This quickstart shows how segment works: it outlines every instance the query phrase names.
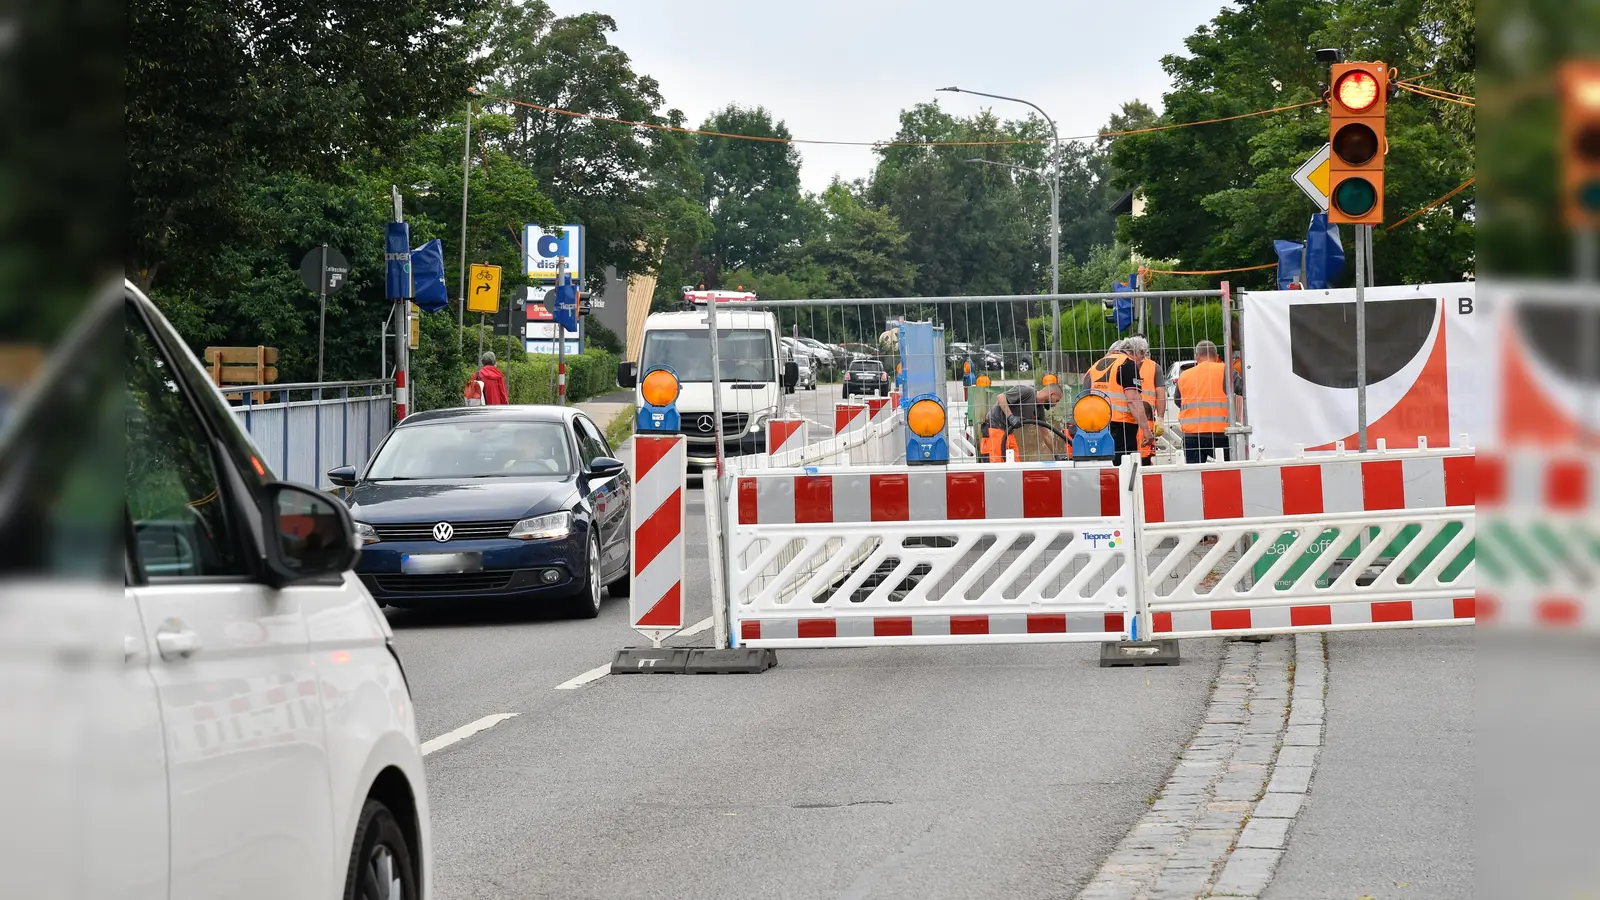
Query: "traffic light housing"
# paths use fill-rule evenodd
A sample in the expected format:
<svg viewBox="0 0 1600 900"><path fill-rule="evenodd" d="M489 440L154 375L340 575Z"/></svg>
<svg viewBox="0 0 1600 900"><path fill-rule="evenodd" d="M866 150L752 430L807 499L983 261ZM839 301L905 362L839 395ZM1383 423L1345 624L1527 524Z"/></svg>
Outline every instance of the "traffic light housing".
<svg viewBox="0 0 1600 900"><path fill-rule="evenodd" d="M1388 66L1380 62L1335 63L1331 68L1329 99L1329 222L1336 224L1382 225L1384 216L1384 165L1387 146L1385 131L1390 82Z"/></svg>
<svg viewBox="0 0 1600 900"><path fill-rule="evenodd" d="M1563 200L1567 222L1574 229L1600 229L1600 61L1574 60L1561 67L1560 88L1562 106Z"/></svg>

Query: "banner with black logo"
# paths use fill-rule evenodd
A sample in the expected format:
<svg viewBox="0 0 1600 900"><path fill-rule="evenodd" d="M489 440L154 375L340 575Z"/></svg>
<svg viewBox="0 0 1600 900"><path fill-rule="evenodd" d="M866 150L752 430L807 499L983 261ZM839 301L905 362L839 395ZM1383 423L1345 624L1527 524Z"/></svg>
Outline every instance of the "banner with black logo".
<svg viewBox="0 0 1600 900"><path fill-rule="evenodd" d="M1383 438L1389 448L1415 448L1423 438L1429 447L1446 447L1482 435L1493 403L1483 376L1485 354L1491 347L1475 308L1475 283L1372 287L1366 290L1368 447ZM1308 451L1332 451L1342 439L1349 450L1357 447L1356 334L1354 288L1317 291L1248 292L1242 295L1241 338L1245 368L1246 407L1254 458L1288 458L1302 448Z"/></svg>

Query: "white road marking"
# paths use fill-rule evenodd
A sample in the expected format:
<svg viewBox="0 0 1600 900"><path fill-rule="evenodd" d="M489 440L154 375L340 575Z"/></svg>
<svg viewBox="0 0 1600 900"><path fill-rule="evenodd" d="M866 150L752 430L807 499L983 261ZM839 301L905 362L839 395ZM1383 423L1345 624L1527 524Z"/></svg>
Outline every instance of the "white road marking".
<svg viewBox="0 0 1600 900"><path fill-rule="evenodd" d="M611 663L607 663L587 671L555 687L556 690L572 690L599 679L611 672Z"/></svg>
<svg viewBox="0 0 1600 900"><path fill-rule="evenodd" d="M518 715L517 713L504 713L486 716L475 721L425 742L421 746L421 753L425 756L463 740Z"/></svg>
<svg viewBox="0 0 1600 900"><path fill-rule="evenodd" d="M677 637L689 637L700 633L712 627L713 623L712 617L707 617L675 635Z"/></svg>

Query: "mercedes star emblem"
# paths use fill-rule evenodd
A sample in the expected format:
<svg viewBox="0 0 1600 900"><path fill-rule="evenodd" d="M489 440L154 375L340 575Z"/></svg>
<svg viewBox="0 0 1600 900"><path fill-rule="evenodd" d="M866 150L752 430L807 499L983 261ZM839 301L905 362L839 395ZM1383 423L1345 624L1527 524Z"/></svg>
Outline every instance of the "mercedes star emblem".
<svg viewBox="0 0 1600 900"><path fill-rule="evenodd" d="M709 432L713 431L714 425L714 419L709 415L702 415L697 421L699 429L704 432Z"/></svg>
<svg viewBox="0 0 1600 900"><path fill-rule="evenodd" d="M439 522L433 528L432 533L435 540L439 542L447 542L453 537L453 526L447 522Z"/></svg>

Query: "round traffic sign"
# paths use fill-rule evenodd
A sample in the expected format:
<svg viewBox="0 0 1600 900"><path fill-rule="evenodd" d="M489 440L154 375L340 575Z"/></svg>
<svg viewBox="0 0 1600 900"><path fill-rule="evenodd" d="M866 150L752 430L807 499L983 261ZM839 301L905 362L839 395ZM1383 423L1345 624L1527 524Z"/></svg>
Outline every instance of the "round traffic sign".
<svg viewBox="0 0 1600 900"><path fill-rule="evenodd" d="M334 293L344 286L348 279L350 268L348 262L338 249L330 245L320 245L311 249L300 262L299 271L303 281L311 292L320 293L325 281L327 293ZM326 273L318 274L323 264L323 254L326 249Z"/></svg>

